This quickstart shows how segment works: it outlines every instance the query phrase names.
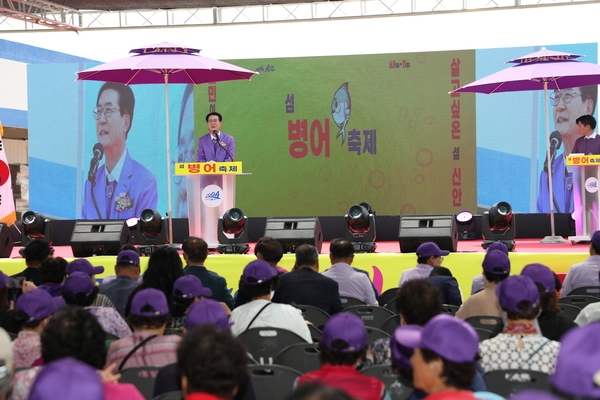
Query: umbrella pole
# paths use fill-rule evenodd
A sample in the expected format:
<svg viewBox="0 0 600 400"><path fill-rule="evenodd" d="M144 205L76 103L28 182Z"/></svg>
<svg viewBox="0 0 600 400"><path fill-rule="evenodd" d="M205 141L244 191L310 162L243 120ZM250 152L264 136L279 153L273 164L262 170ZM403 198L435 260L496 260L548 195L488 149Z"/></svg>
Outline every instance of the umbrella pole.
<svg viewBox="0 0 600 400"><path fill-rule="evenodd" d="M556 236L555 232L554 209L553 183L552 180L552 161L550 157L550 136L549 121L548 104L547 85L547 81L544 81L544 103L545 113L546 141L548 165L548 186L549 192L550 212L551 236L545 237L539 242L545 244L553 244L566 243L567 241L560 236Z"/></svg>
<svg viewBox="0 0 600 400"><path fill-rule="evenodd" d="M164 73L165 89L166 118L166 151L167 173L167 184L168 206L168 236L169 244L173 243L172 209L171 179L171 175L170 138L170 129L169 106L168 83L168 74Z"/></svg>

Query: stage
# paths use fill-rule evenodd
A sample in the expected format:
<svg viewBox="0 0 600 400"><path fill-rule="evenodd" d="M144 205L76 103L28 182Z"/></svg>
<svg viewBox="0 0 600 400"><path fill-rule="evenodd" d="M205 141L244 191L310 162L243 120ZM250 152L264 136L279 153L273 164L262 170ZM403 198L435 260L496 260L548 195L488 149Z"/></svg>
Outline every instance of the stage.
<svg viewBox="0 0 600 400"><path fill-rule="evenodd" d="M571 265L582 261L589 256L589 244L541 244L539 239L517 239L515 251L510 253L512 274L518 274L525 265L532 263L543 263L558 273L566 273ZM402 272L416 265L416 253L400 253L399 243L395 241L377 242L376 253L356 254L353 266L367 271L380 293L385 290L397 286ZM459 241L457 251L444 258L443 265L450 269L459 282L464 298L468 297L473 277L481 273L481 264L485 253L481 246L482 240L472 240L470 241ZM244 266L255 258L253 254L254 243L250 243L250 253L246 255L223 255L215 253L210 254L206 263L207 268L226 278L229 287L235 292ZM0 259L0 270L9 275L17 273L25 268L25 263L18 252L21 247L15 246L10 259ZM105 266L105 273L98 278L114 273L115 256L98 256L88 258L95 265ZM320 271L326 270L331 264L328 255L329 243L323 243L320 259ZM55 246L55 255L69 259L73 258L70 246ZM294 254L285 254L279 265L289 270L294 266ZM142 256L142 271L146 267L148 258Z"/></svg>

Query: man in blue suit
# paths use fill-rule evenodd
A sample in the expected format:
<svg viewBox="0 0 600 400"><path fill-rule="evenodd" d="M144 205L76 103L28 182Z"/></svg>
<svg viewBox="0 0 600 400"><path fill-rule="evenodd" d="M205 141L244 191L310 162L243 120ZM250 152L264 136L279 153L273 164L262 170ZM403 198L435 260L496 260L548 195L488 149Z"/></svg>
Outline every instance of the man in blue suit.
<svg viewBox="0 0 600 400"><path fill-rule="evenodd" d="M105 157L105 163L99 167L94 176L94 183L90 178L86 181L82 211L82 219L124 219L140 216L142 210L147 208L156 209L158 201L157 186L156 179L152 173L138 162L132 159L126 147L126 139L132 124L135 102L133 92L130 87L120 84L107 82L101 88L98 94L97 105L93 112L96 123L96 132L98 143L102 145Z"/></svg>
<svg viewBox="0 0 600 400"><path fill-rule="evenodd" d="M222 123L222 114L215 112L211 112L206 117L206 121L209 132L198 139L197 162L230 162L234 161L235 155L235 142L232 136L220 131Z"/></svg>

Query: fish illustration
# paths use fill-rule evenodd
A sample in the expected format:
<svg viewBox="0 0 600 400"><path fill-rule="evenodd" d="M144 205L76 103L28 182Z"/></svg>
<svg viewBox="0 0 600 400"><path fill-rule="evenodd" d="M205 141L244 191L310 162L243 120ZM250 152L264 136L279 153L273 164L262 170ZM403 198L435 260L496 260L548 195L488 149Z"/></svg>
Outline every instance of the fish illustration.
<svg viewBox="0 0 600 400"><path fill-rule="evenodd" d="M344 82L341 86L334 94L331 106L331 114L336 124L340 129L336 137L342 136L342 145L344 144L346 135L345 128L350 119L351 113L351 101L348 86L348 82Z"/></svg>

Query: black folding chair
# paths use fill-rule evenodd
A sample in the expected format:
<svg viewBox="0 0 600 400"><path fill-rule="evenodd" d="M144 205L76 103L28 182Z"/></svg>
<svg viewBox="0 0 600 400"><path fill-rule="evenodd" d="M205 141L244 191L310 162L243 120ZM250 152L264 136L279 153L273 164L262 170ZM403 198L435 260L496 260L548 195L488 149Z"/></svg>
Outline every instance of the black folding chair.
<svg viewBox="0 0 600 400"><path fill-rule="evenodd" d="M443 304L442 309L443 313L445 313L454 316L459 309L460 307L455 305L447 304Z"/></svg>
<svg viewBox="0 0 600 400"><path fill-rule="evenodd" d="M389 338L390 336L388 333L380 329L368 326L366 326L368 343L371 344L375 341L379 339L385 338Z"/></svg>
<svg viewBox="0 0 600 400"><path fill-rule="evenodd" d="M571 321L575 321L581 310L580 308L574 305L562 303L558 303L561 309L561 315L563 316Z"/></svg>
<svg viewBox="0 0 600 400"><path fill-rule="evenodd" d="M284 400L292 393L295 380L302 375L299 371L285 366L272 364L274 365L248 365L248 372L250 375L256 399L275 400Z"/></svg>
<svg viewBox="0 0 600 400"><path fill-rule="evenodd" d="M147 366L137 367L127 368L120 371L121 376L120 383L130 383L136 386L145 399L149 400L153 398L155 380L158 370L162 367Z"/></svg>
<svg viewBox="0 0 600 400"><path fill-rule="evenodd" d="M399 288L398 287L394 287L386 290L380 295L378 301L380 306L384 307L389 301L395 298L396 298L397 292Z"/></svg>
<svg viewBox="0 0 600 400"><path fill-rule="evenodd" d="M301 313L305 320L310 322L314 325L321 331L327 320L331 317L328 313L317 307L306 305L295 305L295 307L301 311Z"/></svg>
<svg viewBox="0 0 600 400"><path fill-rule="evenodd" d="M379 329L380 326L391 316L397 315L395 313L387 309L382 307L365 305L366 306L352 306L345 309L346 312L352 313L360 317L363 321L365 325Z"/></svg>
<svg viewBox="0 0 600 400"><path fill-rule="evenodd" d="M380 379L386 386L388 393L393 400L404 400L408 398L413 391L412 382L406 382L393 373L391 366L387 365L374 365L369 367L365 368L360 371L362 374L374 377Z"/></svg>
<svg viewBox="0 0 600 400"><path fill-rule="evenodd" d="M366 303L356 298L348 296L340 296L340 298L343 308L346 308L351 306L360 305L365 305Z"/></svg>
<svg viewBox="0 0 600 400"><path fill-rule="evenodd" d="M478 315L466 318L465 321L475 328L478 333L480 340L483 340L494 336L501 331L503 324L502 318L495 316ZM489 331L489 335L486 336L484 331Z"/></svg>
<svg viewBox="0 0 600 400"><path fill-rule="evenodd" d="M396 313L396 303L397 299L395 298L394 298L387 302L387 303L385 306L385 308L393 312L394 313Z"/></svg>
<svg viewBox="0 0 600 400"><path fill-rule="evenodd" d="M527 389L536 389L548 392L552 390L548 381L548 375L543 372L520 369L510 369L508 370L499 370L488 372L484 375L484 380L488 391L495 393L506 398L517 392Z"/></svg>
<svg viewBox="0 0 600 400"><path fill-rule="evenodd" d="M569 294L569 295L559 298L558 301L559 304L567 304L575 306L581 309L588 305L596 302L600 302L600 298L598 297L587 295L573 295Z"/></svg>
<svg viewBox="0 0 600 400"><path fill-rule="evenodd" d="M600 298L600 286L586 286L584 287L580 287L572 290L571 292L567 293L567 296L578 295L584 295L598 297Z"/></svg>
<svg viewBox="0 0 600 400"><path fill-rule="evenodd" d="M312 324L307 324L308 327L310 332L313 343L318 343L322 335L322 334L321 330L316 327Z"/></svg>
<svg viewBox="0 0 600 400"><path fill-rule="evenodd" d="M396 315L392 316L385 320L380 327L381 330L387 333L391 336L393 335L397 327L400 326L400 315Z"/></svg>
<svg viewBox="0 0 600 400"><path fill-rule="evenodd" d="M238 337L246 346L248 351L259 364L272 364L275 357L278 353L286 347L298 343L307 343L304 339L293 332L284 329L276 328L251 328L241 333Z"/></svg>
<svg viewBox="0 0 600 400"><path fill-rule="evenodd" d="M285 347L274 359L274 364L286 366L294 369L302 373L305 373L319 369L321 365L319 354L319 345L315 343L300 343Z"/></svg>

